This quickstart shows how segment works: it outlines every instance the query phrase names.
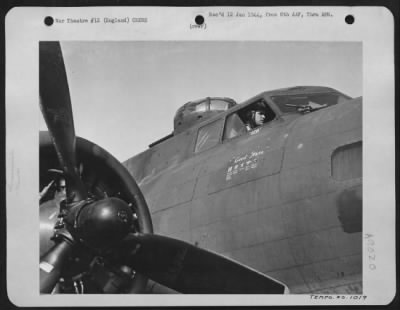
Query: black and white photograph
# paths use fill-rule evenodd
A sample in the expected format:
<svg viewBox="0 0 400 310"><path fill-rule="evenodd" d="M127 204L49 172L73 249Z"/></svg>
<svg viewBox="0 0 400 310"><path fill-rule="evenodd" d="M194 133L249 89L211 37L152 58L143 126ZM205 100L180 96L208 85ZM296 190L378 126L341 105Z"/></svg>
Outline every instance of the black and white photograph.
<svg viewBox="0 0 400 310"><path fill-rule="evenodd" d="M9 176L11 193L18 192L26 174L37 188L29 188L36 201L23 221L34 220L29 231L35 258L29 260L32 305L61 305L70 298L74 305L101 305L102 297L122 296L121 300L108 305L130 305L128 298L136 298L138 305L184 305L221 304L221 295L229 294L231 305L306 304L345 304L367 304L377 286L375 280L394 269L394 239L383 237L395 230L390 221L394 205L392 186L386 187L387 195L379 203L388 209L379 213L371 206L380 195L371 191L374 183L389 182L393 158L390 132L379 126L386 139L377 150L377 132L370 132L382 123L382 119L371 119L371 115L387 115L392 107L390 68L382 67L380 82L365 76L377 67L371 64L371 40L352 34L347 37L340 29L324 25L330 14L333 20L341 13L343 27L349 27L344 9L303 11L283 10L291 12L286 25L282 20L282 9L258 8L257 12L235 8L213 9L182 9L182 15L194 16L181 38L175 28L162 39L153 34L163 22L151 26L146 40L146 24L152 21L151 10L142 8L131 13L119 11L112 18L102 12L73 14L68 10L44 15L44 22L30 46L36 49L35 79L29 95L36 93L36 105L29 103L30 117L34 119L29 143L35 150L33 173L18 168ZM287 28L281 35L248 35L254 28L258 31L270 21ZM234 35L221 28L229 17L248 21ZM386 86L388 104L377 113L372 102ZM11 171L27 158L17 152L18 146L10 146ZM296 24L296 15L307 23L308 34L296 37L291 31ZM376 163L377 154L385 158L389 169L376 172L369 163ZM84 33L95 34L93 22L107 31L92 40ZM311 31L317 23L327 28L326 36ZM22 107L13 105L7 120ZM129 27L139 34L116 31ZM69 28L80 28L82 34L70 33ZM377 247L387 249L386 261ZM8 101L18 101L11 90ZM10 71L12 80L21 73ZM9 237L18 236L12 227ZM386 293L392 291L389 278ZM210 296L206 302L199 294ZM15 281L8 289L15 291ZM187 293L195 299L184 299Z"/></svg>
<svg viewBox="0 0 400 310"><path fill-rule="evenodd" d="M362 293L362 128L361 47L360 43L261 42L43 42L39 42L41 109L49 131L40 134L40 189L44 203L40 207L41 235L40 246L42 277L63 282L41 282L42 294L58 288L57 292L117 293L135 291L135 274L143 272L170 289L185 293L284 293L285 289L293 293ZM120 165L96 145L86 140L75 141L74 119L77 135L88 133L96 141L107 140L110 152L133 150ZM130 182L118 166L123 166L140 187L129 189ZM59 247L70 242L64 251L74 251L69 261ZM236 264L208 253L207 250L235 260ZM147 140L148 146L136 151L141 140ZM186 243L163 240L163 235ZM272 284L269 276L278 281L281 286ZM159 287L150 282L149 292ZM144 199L134 197L143 193Z"/></svg>

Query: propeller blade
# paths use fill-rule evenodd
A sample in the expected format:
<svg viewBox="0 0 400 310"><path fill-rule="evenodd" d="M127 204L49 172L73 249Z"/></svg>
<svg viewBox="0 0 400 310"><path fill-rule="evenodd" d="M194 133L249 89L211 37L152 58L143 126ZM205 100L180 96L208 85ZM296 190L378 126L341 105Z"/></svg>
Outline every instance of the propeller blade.
<svg viewBox="0 0 400 310"><path fill-rule="evenodd" d="M181 293L196 294L281 294L286 293L286 286L279 282L242 264L212 252L194 246L185 242L160 235L144 234L129 234L113 253L118 262L130 266L138 272L147 276L157 282Z"/></svg>
<svg viewBox="0 0 400 310"><path fill-rule="evenodd" d="M59 42L40 42L39 47L39 80L40 104L43 116L53 140L54 145L68 185L67 194L69 203L85 199L87 196L87 192L83 183L77 171L76 154L76 140L71 103L66 73L61 48Z"/></svg>

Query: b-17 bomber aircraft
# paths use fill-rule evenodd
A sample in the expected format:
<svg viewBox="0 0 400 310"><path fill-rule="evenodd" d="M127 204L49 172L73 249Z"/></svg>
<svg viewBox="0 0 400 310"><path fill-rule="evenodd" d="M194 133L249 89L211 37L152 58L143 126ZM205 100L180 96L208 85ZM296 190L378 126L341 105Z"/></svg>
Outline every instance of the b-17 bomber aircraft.
<svg viewBox="0 0 400 310"><path fill-rule="evenodd" d="M105 150L91 142L75 136L69 91L61 49L58 42L40 42L40 87L41 109L49 130L40 134L40 188L48 188L58 178L66 181L66 199L57 204L51 199L41 199L40 214L40 293L125 293L261 294L306 293L358 294L362 292L362 98L351 98L329 87L301 86L264 92L240 104L229 98L210 97L186 103L176 113L173 132L149 145L148 149L121 164Z"/></svg>

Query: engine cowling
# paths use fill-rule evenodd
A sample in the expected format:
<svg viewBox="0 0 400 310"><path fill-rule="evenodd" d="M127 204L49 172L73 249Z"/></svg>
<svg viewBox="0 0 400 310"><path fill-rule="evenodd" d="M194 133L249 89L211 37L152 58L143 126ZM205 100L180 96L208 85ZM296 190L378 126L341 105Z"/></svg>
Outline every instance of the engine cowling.
<svg viewBox="0 0 400 310"><path fill-rule="evenodd" d="M123 236L130 229L142 233L153 233L153 228L150 213L144 198L138 186L135 181L123 165L104 149L84 138L76 137L77 160L81 168L81 177L88 190L91 197L102 202L92 204L81 214L79 226L85 229L84 234L88 235L89 245L96 247L100 241L106 245ZM55 244L52 240L55 225L60 219L60 203L52 197L40 205L40 256L44 254ZM49 169L60 169L58 158L48 131L44 131L39 134L40 150L40 191L54 179L54 175L49 173ZM137 274L130 289L130 293L141 292L146 288L147 278ZM95 222L101 226L88 230L89 222L95 218L100 220ZM106 201L112 201L112 205L118 208L110 208Z"/></svg>

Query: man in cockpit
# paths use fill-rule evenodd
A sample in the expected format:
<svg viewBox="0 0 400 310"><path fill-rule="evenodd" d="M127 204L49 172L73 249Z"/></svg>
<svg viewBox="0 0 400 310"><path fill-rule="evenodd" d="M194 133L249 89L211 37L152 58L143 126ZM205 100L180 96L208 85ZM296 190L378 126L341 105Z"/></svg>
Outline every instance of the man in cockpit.
<svg viewBox="0 0 400 310"><path fill-rule="evenodd" d="M265 112L263 109L259 108L251 110L247 113L247 118L246 127L248 131L252 130L263 125L266 119Z"/></svg>

